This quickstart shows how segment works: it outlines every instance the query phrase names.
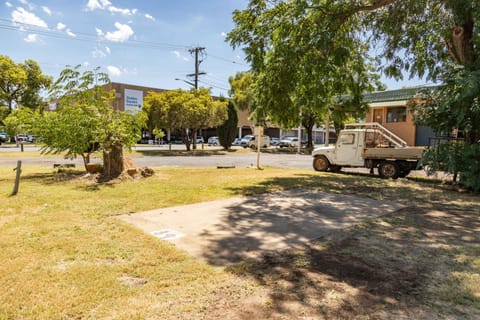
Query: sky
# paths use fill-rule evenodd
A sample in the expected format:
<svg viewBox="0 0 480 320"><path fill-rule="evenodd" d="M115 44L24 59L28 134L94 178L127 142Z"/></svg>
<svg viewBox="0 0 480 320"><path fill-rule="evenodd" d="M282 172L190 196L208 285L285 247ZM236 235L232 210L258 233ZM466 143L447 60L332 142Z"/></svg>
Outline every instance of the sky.
<svg viewBox="0 0 480 320"><path fill-rule="evenodd" d="M214 95L228 96L228 77L249 69L241 50L234 51L225 40L225 36L234 26L232 20L232 11L244 9L249 4L247 0L154 0L146 1L102 0L4 0L0 7L0 37L1 41L0 54L8 56L18 63L30 59L37 61L44 73L55 78L67 66L82 64L86 71L99 66L110 75L110 81L165 89L190 88L191 79L185 75L194 73L195 60L190 50L196 47L205 48L199 70L207 74L200 77L199 86L210 87ZM388 89L393 89L424 84L419 80L407 80L400 82L382 78Z"/></svg>

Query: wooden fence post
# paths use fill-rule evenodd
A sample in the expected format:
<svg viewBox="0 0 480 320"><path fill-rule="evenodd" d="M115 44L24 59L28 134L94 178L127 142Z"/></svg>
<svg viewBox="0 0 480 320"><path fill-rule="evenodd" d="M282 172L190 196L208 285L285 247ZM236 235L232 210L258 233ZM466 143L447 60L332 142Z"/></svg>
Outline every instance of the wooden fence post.
<svg viewBox="0 0 480 320"><path fill-rule="evenodd" d="M13 168L14 172L16 169L16 175L14 187L13 191L11 195L13 196L17 194L18 192L20 180L21 170L21 164L22 164L21 160L18 160L17 162L17 166L14 170Z"/></svg>

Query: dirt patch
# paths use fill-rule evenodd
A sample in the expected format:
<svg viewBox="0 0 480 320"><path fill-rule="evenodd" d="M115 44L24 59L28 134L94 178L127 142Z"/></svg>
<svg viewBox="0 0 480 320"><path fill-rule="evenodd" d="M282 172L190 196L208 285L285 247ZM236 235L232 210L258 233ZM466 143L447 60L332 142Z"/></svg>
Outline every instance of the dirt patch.
<svg viewBox="0 0 480 320"><path fill-rule="evenodd" d="M358 224L352 228L330 233L301 250L268 255L260 261L250 261L235 265L229 269L233 274L252 279L266 290L237 303L236 308L230 310L226 317L232 319L245 319L254 317L260 319L453 319L480 319L480 259L480 220L477 212L458 210L443 211L438 209L406 208L387 216Z"/></svg>

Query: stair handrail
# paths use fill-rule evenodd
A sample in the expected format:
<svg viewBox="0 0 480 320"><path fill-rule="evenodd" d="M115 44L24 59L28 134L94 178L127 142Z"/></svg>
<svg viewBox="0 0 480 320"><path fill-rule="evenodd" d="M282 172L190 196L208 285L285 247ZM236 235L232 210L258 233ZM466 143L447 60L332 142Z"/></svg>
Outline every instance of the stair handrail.
<svg viewBox="0 0 480 320"><path fill-rule="evenodd" d="M377 130L388 140L392 143L398 147L404 147L408 146L407 142L402 139L386 128L380 124L376 122L369 122L365 123L355 123L345 124L345 128L361 128Z"/></svg>

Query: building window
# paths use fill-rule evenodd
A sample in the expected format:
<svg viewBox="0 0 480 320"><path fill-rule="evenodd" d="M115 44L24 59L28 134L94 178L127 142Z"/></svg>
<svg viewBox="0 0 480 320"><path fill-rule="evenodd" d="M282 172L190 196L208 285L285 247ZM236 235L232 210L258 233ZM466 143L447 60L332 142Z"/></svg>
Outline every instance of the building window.
<svg viewBox="0 0 480 320"><path fill-rule="evenodd" d="M387 121L388 123L401 122L405 122L406 120L406 107L394 107L392 108L388 108L387 111Z"/></svg>

